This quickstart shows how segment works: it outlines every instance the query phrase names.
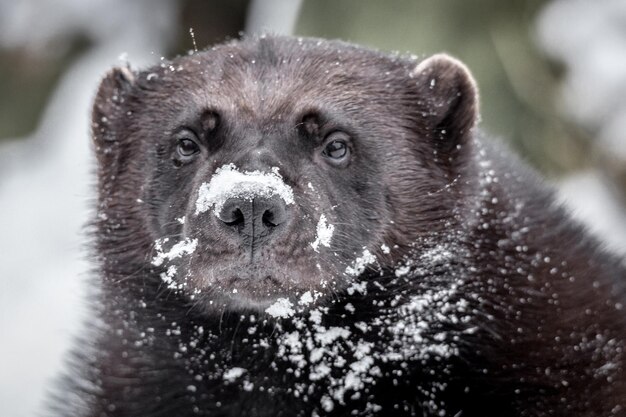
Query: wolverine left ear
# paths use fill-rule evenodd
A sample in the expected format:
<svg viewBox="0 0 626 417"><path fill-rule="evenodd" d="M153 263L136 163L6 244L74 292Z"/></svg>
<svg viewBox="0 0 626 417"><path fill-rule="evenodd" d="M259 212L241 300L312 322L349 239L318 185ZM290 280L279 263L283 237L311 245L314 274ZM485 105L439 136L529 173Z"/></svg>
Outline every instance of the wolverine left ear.
<svg viewBox="0 0 626 417"><path fill-rule="evenodd" d="M417 80L421 114L426 120L427 137L433 137L435 147L441 154L450 157L471 138L471 132L478 120L478 94L475 81L469 71L463 63L445 54L437 54L419 63L412 72L413 78Z"/></svg>
<svg viewBox="0 0 626 417"><path fill-rule="evenodd" d="M132 88L135 82L135 74L127 67L117 67L110 70L103 78L100 83L94 102L92 112L92 133L93 139L96 145L96 150L101 146L108 142L113 142L117 139L112 125L120 118L124 102L128 93Z"/></svg>
<svg viewBox="0 0 626 417"><path fill-rule="evenodd" d="M124 119L125 102L135 83L135 74L127 67L118 67L112 69L102 78L93 104L91 130L94 149L102 174L106 172L110 175L115 175L115 165L118 159L120 146L120 125Z"/></svg>

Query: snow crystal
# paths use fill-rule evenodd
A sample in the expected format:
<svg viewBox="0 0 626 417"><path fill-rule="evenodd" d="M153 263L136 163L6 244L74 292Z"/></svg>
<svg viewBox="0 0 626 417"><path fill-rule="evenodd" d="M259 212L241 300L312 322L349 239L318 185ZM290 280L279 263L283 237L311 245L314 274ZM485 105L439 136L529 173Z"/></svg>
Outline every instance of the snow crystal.
<svg viewBox="0 0 626 417"><path fill-rule="evenodd" d="M190 239L188 238L175 244L169 251L165 252L163 250L163 244L168 242L170 238L165 238L163 239L158 239L155 243L155 248L157 252L156 256L152 260L152 264L155 266L161 266L166 259L170 261L181 256L192 254L196 249L198 243L198 239Z"/></svg>
<svg viewBox="0 0 626 417"><path fill-rule="evenodd" d="M317 235L315 241L311 245L317 253L320 244L326 247L330 247L330 243L335 229L334 225L328 224L325 214L321 214L319 221L317 225Z"/></svg>
<svg viewBox="0 0 626 417"><path fill-rule="evenodd" d="M276 318L287 318L295 314L292 303L288 299L284 298L278 298L276 302L266 309L265 312L272 316Z"/></svg>
<svg viewBox="0 0 626 417"><path fill-rule="evenodd" d="M223 375L223 379L228 382L233 382L238 378L242 376L247 370L243 368L239 367L234 367L230 369L225 371Z"/></svg>
<svg viewBox="0 0 626 417"><path fill-rule="evenodd" d="M409 358L422 358L431 355L442 357L448 357L458 354L458 349L454 343L448 342L449 335L444 332L439 332L431 336L427 335L432 331L433 325L445 323L453 324L466 320L465 310L467 306L467 301L463 299L456 300L452 299L458 292L458 284L454 283L447 287L436 289L430 289L421 294L412 296L409 302L398 308L398 319L389 330L404 341L400 357ZM390 352L389 359L393 359L399 352Z"/></svg>
<svg viewBox="0 0 626 417"><path fill-rule="evenodd" d="M372 263L376 262L376 259L372 253L368 249L364 249L363 253L361 257L357 257L353 263L353 265L346 268L345 273L351 276L358 276L362 274L367 266Z"/></svg>
<svg viewBox="0 0 626 417"><path fill-rule="evenodd" d="M312 294L311 291L306 291L306 292L302 294L298 303L301 305L306 305L310 304L314 302L314 299Z"/></svg>
<svg viewBox="0 0 626 417"><path fill-rule="evenodd" d="M321 325L319 329L314 338L324 346L328 345L340 338L346 339L350 335L350 331L348 329L340 327L331 327L325 330Z"/></svg>
<svg viewBox="0 0 626 417"><path fill-rule="evenodd" d="M219 214L225 202L231 198L240 198L249 201L256 197L267 197L278 196L288 205L294 203L293 191L291 187L284 182L282 177L278 172L278 168L274 167L271 172L251 171L242 172L238 171L234 164L227 164L217 169L209 183L203 183L199 188L195 214L203 213L213 207L215 215Z"/></svg>
<svg viewBox="0 0 626 417"><path fill-rule="evenodd" d="M401 277L406 275L410 272L410 268L411 269L409 265L402 265L404 266L397 267L395 271L395 275L398 277Z"/></svg>
<svg viewBox="0 0 626 417"><path fill-rule="evenodd" d="M322 319L322 315L321 311L317 310L312 310L310 313L310 321L315 324L319 325L321 323Z"/></svg>
<svg viewBox="0 0 626 417"><path fill-rule="evenodd" d="M177 272L177 267L174 265L170 265L167 270L167 271L163 273L162 272L160 276L164 283L168 285L168 287L172 289L176 287L176 285L173 280Z"/></svg>
<svg viewBox="0 0 626 417"><path fill-rule="evenodd" d="M369 355L373 344L366 342L359 342L356 348L355 353L356 361L350 364L350 370L346 375L344 385L345 383L345 390L350 389L358 391L364 387L364 383L372 379L366 376L374 364L374 359Z"/></svg>
<svg viewBox="0 0 626 417"><path fill-rule="evenodd" d="M421 261L432 265L433 264L448 260L453 258L454 256L453 252L444 244L440 244L431 249L426 251L419 256Z"/></svg>
<svg viewBox="0 0 626 417"><path fill-rule="evenodd" d="M365 322L361 321L354 324L354 327L360 330L361 332L366 333L368 329L368 325Z"/></svg>
<svg viewBox="0 0 626 417"><path fill-rule="evenodd" d="M327 412L331 412L334 408L334 403L332 399L329 396L325 395L324 395L321 400L321 404L323 409Z"/></svg>
<svg viewBox="0 0 626 417"><path fill-rule="evenodd" d="M320 361L323 358L325 350L322 348L316 348L312 350L309 358L311 363L315 363Z"/></svg>
<svg viewBox="0 0 626 417"><path fill-rule="evenodd" d="M361 282L353 282L346 290L346 291L349 295L353 295L356 291L364 295L367 293L367 284L366 280Z"/></svg>
<svg viewBox="0 0 626 417"><path fill-rule="evenodd" d="M317 365L310 371L309 378L312 381L317 381L324 378L329 375L330 375L331 371L331 370L330 366L325 363L321 363ZM323 355L323 351L319 351L322 352L319 356Z"/></svg>

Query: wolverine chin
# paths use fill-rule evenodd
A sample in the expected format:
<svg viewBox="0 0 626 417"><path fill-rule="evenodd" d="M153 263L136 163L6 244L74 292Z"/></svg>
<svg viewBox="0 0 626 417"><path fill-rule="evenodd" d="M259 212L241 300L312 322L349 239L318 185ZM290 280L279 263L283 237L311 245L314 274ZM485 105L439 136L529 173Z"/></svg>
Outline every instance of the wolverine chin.
<svg viewBox="0 0 626 417"><path fill-rule="evenodd" d="M281 268L271 268L254 266L234 268L209 268L199 275L200 279L195 281L193 287L194 300L210 310L250 311L263 312L282 299L282 304L305 307L314 303L324 295L325 291L319 280L314 286L305 279L303 274L297 271L292 271L288 273Z"/></svg>
<svg viewBox="0 0 626 417"><path fill-rule="evenodd" d="M245 290L233 290L233 293L213 291L209 293L200 293L194 297L194 306L198 307L206 313L210 315L216 313L230 312L260 314L266 314L275 318L286 318L291 317L316 305L323 297L322 293L310 291L285 293L278 292L261 294Z"/></svg>

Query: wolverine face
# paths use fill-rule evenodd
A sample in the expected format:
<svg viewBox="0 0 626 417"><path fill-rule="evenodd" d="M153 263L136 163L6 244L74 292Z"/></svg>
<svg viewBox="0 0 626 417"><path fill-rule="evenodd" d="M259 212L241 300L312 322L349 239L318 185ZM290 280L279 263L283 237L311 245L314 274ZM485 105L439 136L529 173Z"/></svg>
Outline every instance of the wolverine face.
<svg viewBox="0 0 626 417"><path fill-rule="evenodd" d="M428 195L446 185L451 172L440 160L449 149L438 150L432 146L435 111L422 111L438 90L421 91L422 73L415 73L417 63L342 44L289 41L279 42L266 38L251 42L230 44L179 59L168 65L133 74L117 69L103 82L94 110L94 131L99 152L101 188L116 191L128 213L139 216L140 232L148 243L143 258L168 289L181 292L208 311L239 310L265 310L276 305L297 308L330 301L360 279L365 271L382 269L401 256L404 247L427 228L425 223L446 218L452 208L446 200Z"/></svg>

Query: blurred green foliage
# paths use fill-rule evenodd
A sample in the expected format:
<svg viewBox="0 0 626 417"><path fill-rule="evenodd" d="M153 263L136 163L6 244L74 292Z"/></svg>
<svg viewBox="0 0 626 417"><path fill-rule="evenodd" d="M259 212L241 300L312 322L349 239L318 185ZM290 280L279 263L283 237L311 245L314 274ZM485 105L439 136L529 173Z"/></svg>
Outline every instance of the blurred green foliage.
<svg viewBox="0 0 626 417"><path fill-rule="evenodd" d="M555 103L557 82L562 69L547 60L535 46L533 36L535 18L546 0L475 0L470 2L454 0L398 0L387 2L372 0L310 0L305 2L297 30L297 34L347 40L383 50L405 52L423 56L439 52L446 52L457 57L467 64L477 80L481 96L482 127L489 133L509 142L530 162L549 174L558 174L585 163L588 159L585 135L566 123L556 111Z"/></svg>
<svg viewBox="0 0 626 417"><path fill-rule="evenodd" d="M45 104L45 100L51 92L62 71L62 66L55 62L52 66L46 59L43 63L37 58L17 50L6 50L0 52L0 62L4 62L0 69L0 139L6 139L26 135L32 131Z"/></svg>
<svg viewBox="0 0 626 417"><path fill-rule="evenodd" d="M89 47L89 42L83 36L76 36L71 43L53 51L42 51L35 53L20 49L0 49L0 105L0 141L24 136L30 134L36 127L47 102L62 74L73 60Z"/></svg>
<svg viewBox="0 0 626 417"><path fill-rule="evenodd" d="M298 35L341 39L385 50L424 56L443 51L456 56L467 64L477 80L481 94L482 126L488 133L509 142L523 157L546 173L554 175L589 164L589 142L585 133L563 119L556 110L555 101L559 77L562 70L539 52L534 43L533 34L536 15L547 0L475 0L470 2L454 0L306 0L303 6L296 31ZM35 128L48 97L63 71L88 45L78 34L73 43L61 53L34 55L18 50L14 51L0 50L0 140L27 135ZM193 47L188 28L193 28L199 48L230 38L238 37L244 25L249 0L180 0L179 33L171 48L172 55L185 53Z"/></svg>

